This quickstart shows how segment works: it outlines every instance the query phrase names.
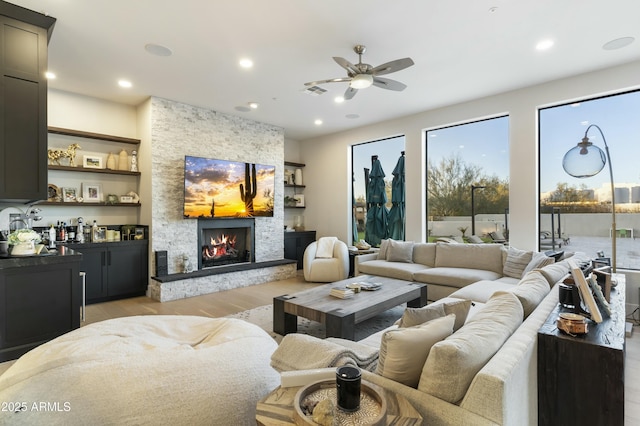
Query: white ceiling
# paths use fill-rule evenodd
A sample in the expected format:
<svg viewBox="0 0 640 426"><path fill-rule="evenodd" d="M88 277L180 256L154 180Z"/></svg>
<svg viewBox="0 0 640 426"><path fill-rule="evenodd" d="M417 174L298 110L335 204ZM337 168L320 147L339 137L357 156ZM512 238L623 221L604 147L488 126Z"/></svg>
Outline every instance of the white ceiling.
<svg viewBox="0 0 640 426"><path fill-rule="evenodd" d="M534 1L496 0L226 0L14 0L10 2L53 16L57 21L49 47L49 68L58 78L49 82L52 88L134 105L153 95L283 127L287 138L301 140L484 96L640 59L640 0L538 0ZM374 66L403 57L411 57L416 65L385 77L403 81L409 87L401 93L373 87L359 91L353 99L337 105L332 98L344 93L348 83L325 84L326 94L313 97L302 92L304 82L347 75L331 58L338 55L356 64L355 44L365 44L368 49L362 60ZM615 38L634 36L636 42L619 50L604 50L601 46ZM152 56L143 47L150 42L171 48L171 57ZM555 45L546 52L535 51L535 44L546 37L555 40ZM241 69L237 63L244 57L250 57L256 65L250 70ZM236 109L255 100L261 107L244 113ZM134 87L124 90L115 83L122 78L132 81ZM324 120L321 126L313 125L316 119ZM345 117L356 113L360 118Z"/></svg>

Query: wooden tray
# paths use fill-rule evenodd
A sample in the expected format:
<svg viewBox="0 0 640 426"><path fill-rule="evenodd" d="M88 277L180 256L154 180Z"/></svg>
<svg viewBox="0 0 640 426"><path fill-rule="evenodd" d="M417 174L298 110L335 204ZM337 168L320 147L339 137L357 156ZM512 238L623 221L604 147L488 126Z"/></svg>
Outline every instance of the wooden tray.
<svg viewBox="0 0 640 426"><path fill-rule="evenodd" d="M366 425L372 425L377 426L386 424L386 418L387 404L382 391L378 386L363 380L361 383L361 405L359 410L351 413L345 412L337 408L337 402L336 385L335 380L321 380L309 384L301 388L297 393L294 399L294 421L298 426L317 425L310 416L305 415L301 408L301 402L308 398L319 401L324 399L331 398L336 406L335 415L338 421L333 424Z"/></svg>

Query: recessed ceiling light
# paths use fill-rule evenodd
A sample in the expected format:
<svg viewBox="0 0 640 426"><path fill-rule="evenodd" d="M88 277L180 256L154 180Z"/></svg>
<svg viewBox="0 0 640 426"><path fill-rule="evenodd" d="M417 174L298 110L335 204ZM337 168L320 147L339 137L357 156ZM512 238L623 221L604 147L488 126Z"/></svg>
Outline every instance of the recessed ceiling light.
<svg viewBox="0 0 640 426"><path fill-rule="evenodd" d="M168 48L164 46L150 43L145 45L145 50L149 53L153 55L158 56L167 57L172 55L172 51Z"/></svg>
<svg viewBox="0 0 640 426"><path fill-rule="evenodd" d="M343 96L338 96L334 98L334 102L337 103L343 103L345 100Z"/></svg>
<svg viewBox="0 0 640 426"><path fill-rule="evenodd" d="M314 124L318 126L323 124L323 121L320 119L316 119L314 122Z"/></svg>
<svg viewBox="0 0 640 426"><path fill-rule="evenodd" d="M248 68L246 69L253 67L253 62L252 60L247 58L244 58L240 60L239 63L242 68Z"/></svg>
<svg viewBox="0 0 640 426"><path fill-rule="evenodd" d="M585 126L589 125L589 121L584 120L586 121L581 121L581 123L579 123L583 126Z"/></svg>
<svg viewBox="0 0 640 426"><path fill-rule="evenodd" d="M56 74L52 72L48 71L45 73L45 77L48 79L54 79L56 78Z"/></svg>
<svg viewBox="0 0 640 426"><path fill-rule="evenodd" d="M119 86L123 88L130 88L132 87L132 83L130 81L126 80L119 80L118 83Z"/></svg>
<svg viewBox="0 0 640 426"><path fill-rule="evenodd" d="M635 37L624 37L616 39L615 39L608 42L604 44L602 48L605 50L614 50L619 49L625 47L629 45L635 41Z"/></svg>
<svg viewBox="0 0 640 426"><path fill-rule="evenodd" d="M260 105L256 102L249 102L248 104L251 109L257 109L259 106Z"/></svg>
<svg viewBox="0 0 640 426"><path fill-rule="evenodd" d="M554 41L550 39L546 39L541 41L536 44L536 50L543 51L543 50L547 50L553 46L554 45Z"/></svg>

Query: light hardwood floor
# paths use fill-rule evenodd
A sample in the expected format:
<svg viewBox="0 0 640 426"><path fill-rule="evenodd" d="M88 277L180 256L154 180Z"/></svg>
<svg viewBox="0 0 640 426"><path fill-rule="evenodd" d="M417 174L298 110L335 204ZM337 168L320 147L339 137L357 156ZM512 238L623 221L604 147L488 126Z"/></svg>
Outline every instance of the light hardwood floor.
<svg viewBox="0 0 640 426"><path fill-rule="evenodd" d="M273 297L310 288L316 284L308 284L299 275L297 278L246 287L180 300L162 303L154 301L146 297L139 297L91 305L87 306L86 321L83 325L112 318L136 315L195 315L213 317L220 317L272 303ZM633 336L627 338L626 345L625 388L625 425L631 426L640 424L640 329L634 326ZM4 368L0 363L0 374Z"/></svg>

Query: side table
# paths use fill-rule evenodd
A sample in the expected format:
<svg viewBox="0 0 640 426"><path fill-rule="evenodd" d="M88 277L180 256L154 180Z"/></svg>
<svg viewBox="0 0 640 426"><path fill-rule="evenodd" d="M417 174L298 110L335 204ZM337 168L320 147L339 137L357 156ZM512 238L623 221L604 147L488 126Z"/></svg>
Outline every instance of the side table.
<svg viewBox="0 0 640 426"><path fill-rule="evenodd" d="M355 273L355 257L360 255L374 253L378 251L377 249L369 249L367 250L350 250L348 251L349 255L349 272L348 277L353 277Z"/></svg>
<svg viewBox="0 0 640 426"><path fill-rule="evenodd" d="M294 410L293 406L296 393L302 388L300 387L290 387L286 388L278 387L257 403L256 418L257 425L266 426L297 425L294 421ZM389 390L384 389L384 396L387 400L387 424L416 425L422 425L422 418L409 401Z"/></svg>
<svg viewBox="0 0 640 426"><path fill-rule="evenodd" d="M611 318L603 315L604 319L599 325L589 320L587 334L571 336L557 329L556 323L559 313L567 311L559 305L552 311L538 332L538 424L542 426L547 425L565 425L570 424L581 425L622 425L624 421L625 313L625 275L615 274L618 285L611 290ZM556 286L551 291L559 291Z"/></svg>

